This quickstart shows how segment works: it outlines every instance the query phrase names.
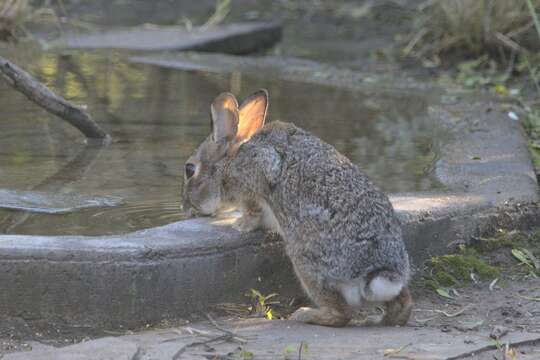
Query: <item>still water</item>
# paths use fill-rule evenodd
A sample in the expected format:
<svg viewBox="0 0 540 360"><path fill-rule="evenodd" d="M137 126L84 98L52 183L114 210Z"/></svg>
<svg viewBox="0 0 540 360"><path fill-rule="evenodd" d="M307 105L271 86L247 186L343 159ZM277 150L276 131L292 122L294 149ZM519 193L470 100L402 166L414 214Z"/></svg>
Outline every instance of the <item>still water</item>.
<svg viewBox="0 0 540 360"><path fill-rule="evenodd" d="M435 158L434 142L441 137L441 132L427 114L428 100L418 95L406 93L372 96L368 93L246 75L239 73L228 75L199 72L186 72L128 63L115 53L70 54L36 53L13 59L60 95L87 108L97 122L113 136L113 144L103 149L85 146L81 136L62 121L48 114L0 81L0 189L45 191L60 195L74 193L95 196L112 196L122 198L124 203L116 207L78 210L68 214L52 215L0 210L0 233L39 234L116 234L164 224L182 219L180 208L183 163L194 149L210 132L209 104L216 95L223 91L231 91L241 98L261 87L268 88L270 95L269 119L289 121L309 130L334 146L363 168L381 188L388 192L429 190L440 186L430 173Z"/></svg>

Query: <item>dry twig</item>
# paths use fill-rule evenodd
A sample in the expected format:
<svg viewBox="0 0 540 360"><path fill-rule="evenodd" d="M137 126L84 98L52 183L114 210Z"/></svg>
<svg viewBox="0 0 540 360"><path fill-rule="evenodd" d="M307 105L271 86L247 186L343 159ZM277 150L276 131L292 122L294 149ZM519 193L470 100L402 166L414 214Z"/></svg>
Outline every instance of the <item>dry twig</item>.
<svg viewBox="0 0 540 360"><path fill-rule="evenodd" d="M210 314L208 314L206 315L209 320L214 326L216 329L224 333L232 336L233 338L233 340L235 340L241 343L247 343L247 341L246 339L239 336L235 333L229 330L225 329L218 325L216 321L212 318Z"/></svg>
<svg viewBox="0 0 540 360"><path fill-rule="evenodd" d="M176 360L180 359L183 353L189 348L200 346L207 345L214 342L223 341L230 341L232 337L231 335L225 334L227 335L222 335L208 340L190 343L185 345L176 352L172 358L172 360Z"/></svg>

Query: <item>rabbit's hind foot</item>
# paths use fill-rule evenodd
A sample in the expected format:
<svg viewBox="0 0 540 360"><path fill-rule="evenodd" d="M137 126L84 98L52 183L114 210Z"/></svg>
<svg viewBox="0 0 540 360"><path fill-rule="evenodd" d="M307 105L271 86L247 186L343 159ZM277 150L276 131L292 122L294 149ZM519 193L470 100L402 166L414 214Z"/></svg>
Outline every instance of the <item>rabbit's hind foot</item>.
<svg viewBox="0 0 540 360"><path fill-rule="evenodd" d="M386 325L393 326L398 325L402 326L406 325L410 317L412 311L413 303L408 287L403 287L400 293L393 299L384 303L385 309L385 313L381 321L381 325Z"/></svg>
<svg viewBox="0 0 540 360"><path fill-rule="evenodd" d="M301 307L292 314L289 319L294 321L325 326L340 327L346 326L352 318L351 314L343 313L335 309L332 309L328 307L314 308L305 307Z"/></svg>

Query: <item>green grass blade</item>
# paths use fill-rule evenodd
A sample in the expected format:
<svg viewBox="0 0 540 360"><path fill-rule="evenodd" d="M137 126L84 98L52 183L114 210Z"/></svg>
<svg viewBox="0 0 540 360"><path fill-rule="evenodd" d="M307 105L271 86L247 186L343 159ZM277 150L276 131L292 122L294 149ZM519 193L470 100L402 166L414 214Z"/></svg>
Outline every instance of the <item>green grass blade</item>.
<svg viewBox="0 0 540 360"><path fill-rule="evenodd" d="M527 5L532 18L539 37L540 37L540 22L537 15L536 10L532 2L532 0L526 0Z"/></svg>

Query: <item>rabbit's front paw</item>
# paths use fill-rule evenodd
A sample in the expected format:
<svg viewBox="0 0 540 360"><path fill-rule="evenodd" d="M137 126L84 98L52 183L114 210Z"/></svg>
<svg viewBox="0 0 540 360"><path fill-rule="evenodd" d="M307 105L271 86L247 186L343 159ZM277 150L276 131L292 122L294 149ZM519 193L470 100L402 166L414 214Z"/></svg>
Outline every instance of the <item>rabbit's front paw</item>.
<svg viewBox="0 0 540 360"><path fill-rule="evenodd" d="M247 232L256 230L260 228L261 228L261 220L260 216L256 216L245 214L244 214L234 222L232 226L235 229L242 232Z"/></svg>

